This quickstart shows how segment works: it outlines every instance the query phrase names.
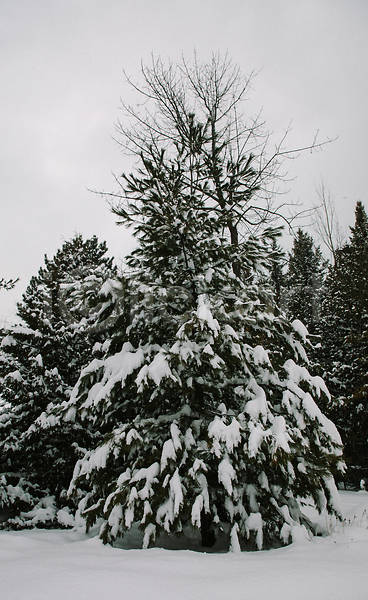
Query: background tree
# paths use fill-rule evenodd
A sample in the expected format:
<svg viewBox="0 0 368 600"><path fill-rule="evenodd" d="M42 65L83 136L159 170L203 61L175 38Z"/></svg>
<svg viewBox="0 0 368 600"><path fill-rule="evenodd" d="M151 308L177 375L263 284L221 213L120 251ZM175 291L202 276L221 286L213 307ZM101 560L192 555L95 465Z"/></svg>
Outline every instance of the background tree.
<svg viewBox="0 0 368 600"><path fill-rule="evenodd" d="M330 413L339 427L344 442L346 459L349 467L348 477L356 486L360 479L368 477L368 411L367 404L368 328L368 221L366 212L362 203L358 201L355 212L355 226L351 228L350 240L335 252L335 262L326 281L326 292L323 302L321 329L322 338L321 359L324 368L326 381L334 399Z"/></svg>
<svg viewBox="0 0 368 600"><path fill-rule="evenodd" d="M273 257L271 273L271 286L274 291L274 295L276 307L284 309L284 296L285 278L284 269L286 262L286 257L285 253L282 248L277 241L275 237L272 241L272 249Z"/></svg>
<svg viewBox="0 0 368 600"><path fill-rule="evenodd" d="M22 476L19 495L34 503L36 499L49 494L59 495L69 482L76 459L79 455L78 447L92 444L92 432L82 429L77 423L42 429L37 421L48 406L57 405L68 398L82 368L90 361L92 352L106 337L96 326L99 316L104 309L104 301L113 285L110 278L116 276L116 269L111 258L106 257L106 243L99 243L96 237L84 241L78 234L71 241L67 241L51 260L45 257L45 265L31 281L17 310L20 323L3 332L0 357L1 393L3 404L0 408L0 472L4 476L3 504L13 503L13 487Z"/></svg>
<svg viewBox="0 0 368 600"><path fill-rule="evenodd" d="M335 262L337 250L343 246L345 236L342 229L339 224L337 216L333 197L331 193L328 189L325 183L322 180L317 189L317 201L314 205L314 214L315 216L314 227L319 239L325 246L329 252L333 262Z"/></svg>
<svg viewBox="0 0 368 600"><path fill-rule="evenodd" d="M292 251L289 254L287 271L284 278L284 294L283 303L289 315L292 319L298 319L304 323L310 334L316 334L321 311L321 302L322 288L327 269L327 261L325 261L319 248L314 245L314 240L310 235L299 228L294 238Z"/></svg>
<svg viewBox="0 0 368 600"><path fill-rule="evenodd" d="M83 371L71 397L52 417L69 422L80 419L107 433L103 443L86 454L77 464L69 493L86 494L79 507L89 527L100 517L103 521L100 535L105 542L122 535L137 521L143 532L143 546L147 546L162 532L181 534L188 523L202 531L202 543L208 546L224 530L234 551L250 537L257 548L290 541L294 526L313 528L301 511L300 498L312 497L320 509L325 502L329 511L336 512L332 471L340 465L340 439L334 426L319 410L315 401L328 393L322 380L309 375L303 346L304 328L274 314L273 292L267 283L273 263L276 231L267 229L255 236L240 237L245 225L264 226L268 209L257 211L256 195L274 167L255 167L242 142L242 135L254 139L254 128L237 130L238 118L227 121L244 89L238 87L238 72L216 58L208 65L182 66L179 81L172 69L155 62L152 71L143 70L151 96L157 103L157 113L141 123L143 130L129 130L127 141L142 158L135 174L122 177L118 204L113 208L123 224L132 225L139 244L127 261L132 271L130 286L135 295L128 326L115 331L104 359L91 362Z"/></svg>

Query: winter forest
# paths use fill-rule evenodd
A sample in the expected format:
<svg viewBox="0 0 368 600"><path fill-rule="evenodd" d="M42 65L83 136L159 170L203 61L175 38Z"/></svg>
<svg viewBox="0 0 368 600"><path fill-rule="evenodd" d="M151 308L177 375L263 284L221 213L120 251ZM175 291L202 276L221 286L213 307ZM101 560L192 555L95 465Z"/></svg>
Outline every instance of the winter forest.
<svg viewBox="0 0 368 600"><path fill-rule="evenodd" d="M319 210L319 233L299 223L281 190L287 178L287 163L305 149L312 152L328 141L300 149L289 148L287 135L274 146L261 118L247 118L245 101L252 83L227 59L215 55L208 64L195 61L164 65L159 59L142 68L142 85L130 83L140 99L136 106L124 105L125 117L117 126L119 145L135 160L132 172L117 175L115 192L104 195L117 222L131 230L137 245L120 269L115 264L104 242L76 234L39 268L17 307L17 322L0 330L0 527L4 530L83 528L113 546L136 530L141 548L153 548L162 539L196 539L198 548L222 551L263 550L285 547L303 535L311 538L322 533L306 506L342 520L338 490L364 490L368 480L368 217L363 203L358 200L348 236L341 240L331 225L330 204ZM293 231L294 241L290 251L283 249L282 232ZM0 280L0 295L17 282ZM327 243L330 252L325 257L320 248Z"/></svg>

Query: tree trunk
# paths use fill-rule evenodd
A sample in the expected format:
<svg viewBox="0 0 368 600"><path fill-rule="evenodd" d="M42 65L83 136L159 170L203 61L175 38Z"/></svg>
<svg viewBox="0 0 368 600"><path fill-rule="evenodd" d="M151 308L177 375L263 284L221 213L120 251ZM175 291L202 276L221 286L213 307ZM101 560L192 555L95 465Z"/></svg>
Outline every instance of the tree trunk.
<svg viewBox="0 0 368 600"><path fill-rule="evenodd" d="M214 531L210 529L212 523L212 519L211 514L207 513L202 509L201 516L201 525L202 547L211 547L215 544L216 540Z"/></svg>

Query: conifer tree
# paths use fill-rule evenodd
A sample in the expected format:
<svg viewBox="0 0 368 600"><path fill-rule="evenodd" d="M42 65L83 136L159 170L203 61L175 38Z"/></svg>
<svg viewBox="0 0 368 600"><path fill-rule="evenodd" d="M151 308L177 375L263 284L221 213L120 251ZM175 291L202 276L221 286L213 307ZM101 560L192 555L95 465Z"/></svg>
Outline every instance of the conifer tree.
<svg viewBox="0 0 368 600"><path fill-rule="evenodd" d="M160 533L181 534L188 524L202 532L202 545L210 546L221 531L225 532L233 550L239 550L249 537L256 549L290 541L297 527L314 529L301 510L301 498L313 498L317 507L338 514L332 472L341 466L340 438L333 424L321 412L315 402L329 394L322 380L309 374L303 345L306 329L298 320L292 323L274 314L273 294L268 283L274 257L272 247L277 232L269 229L240 239L239 219L248 213L255 191L251 156L240 154L232 164L229 138L216 133L217 120L202 123L180 94L176 98L177 115L173 118L172 146L143 143L139 171L122 179L122 202L115 210L122 222L132 226L139 245L127 260L133 274L129 285L133 298L128 325L115 331L105 356L84 368L71 396L53 416L72 423L77 419L106 433L104 441L77 462L69 494L84 495L79 508L89 527L102 518L101 539L111 543L138 522L143 535L143 547L150 545ZM227 115L234 100L234 90L222 73L221 81L211 65L201 68L200 92L206 91L209 113Z"/></svg>
<svg viewBox="0 0 368 600"><path fill-rule="evenodd" d="M1 343L0 366L2 407L0 407L0 472L3 478L3 504L15 504L16 499L28 500L17 504L17 509L24 508L43 496L51 494L57 497L68 485L78 453L78 446L91 446L94 434L76 423L43 429L37 421L47 407L59 404L69 396L82 368L90 361L93 348L105 339L105 334L98 333L99 329L94 327L103 307L103 293L108 294L110 278L117 275L111 259L106 257L106 244L98 242L96 236L85 241L77 234L71 241L67 241L51 260L45 257L45 265L31 281L18 308L19 323L5 331ZM14 496L15 486L20 493Z"/></svg>
<svg viewBox="0 0 368 600"><path fill-rule="evenodd" d="M326 292L323 302L323 317L321 325L322 343L320 360L325 370L325 377L334 400L330 406L331 414L339 428L344 442L346 459L349 469L347 475L348 481L357 485L362 478L368 480L368 381L367 377L368 353L368 221L366 212L362 203L358 201L355 212L355 225L351 228L351 235L349 241L335 253L335 262L326 281Z"/></svg>
<svg viewBox="0 0 368 600"><path fill-rule="evenodd" d="M316 334L319 320L320 319L322 288L327 268L327 263L323 258L322 254L319 247L315 247L313 239L310 235L299 228L296 233L293 243L293 247L288 258L288 268L284 278L285 293L283 300L285 309L291 318L298 319L304 323L310 334Z"/></svg>
<svg viewBox="0 0 368 600"><path fill-rule="evenodd" d="M283 271L286 261L284 252L281 247L277 242L275 238L272 242L273 262L271 272L271 286L274 292L274 298L276 306L285 310L285 292L285 275Z"/></svg>

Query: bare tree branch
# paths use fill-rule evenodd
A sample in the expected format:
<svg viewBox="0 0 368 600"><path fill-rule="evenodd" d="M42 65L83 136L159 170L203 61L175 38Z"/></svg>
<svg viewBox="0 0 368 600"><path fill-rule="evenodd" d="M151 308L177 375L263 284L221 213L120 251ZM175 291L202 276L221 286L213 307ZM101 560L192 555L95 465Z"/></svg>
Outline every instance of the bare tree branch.
<svg viewBox="0 0 368 600"><path fill-rule="evenodd" d="M287 148L286 143L291 130L291 124L286 128L280 140L270 152L271 134L266 128L260 111L254 118L244 119L244 107L255 73L243 77L238 66L233 64L226 54L223 58L218 54L214 54L208 63L200 63L195 53L194 60L188 61L183 57L181 63L176 65L170 62L166 65L159 59L152 57L150 66L141 65L142 85L135 84L126 74L127 82L142 100L134 108L122 102L122 107L128 124L118 121L119 144L129 153L157 164L166 156L160 167L168 172L174 163L188 163L181 170L182 185L187 186L189 195L195 193L206 199L210 209L225 217L232 242L236 245L242 230L254 231L280 219L291 226L292 215L284 213L285 206L291 207L293 203L277 202L278 195L286 193L287 173L285 162L296 158L301 152L320 150L333 140L317 141L317 133L311 143L295 148ZM127 223L129 213L134 214L133 204L138 200L134 186L126 186L127 179L124 175L120 180L116 178L119 188L117 192L105 195L113 208L113 212Z"/></svg>
<svg viewBox="0 0 368 600"><path fill-rule="evenodd" d="M1 278L0 281L0 289L10 290L14 288L15 284L19 281L19 277L15 280L12 279L8 280L4 280L4 278Z"/></svg>
<svg viewBox="0 0 368 600"><path fill-rule="evenodd" d="M322 180L316 189L318 199L314 204L314 221L313 226L320 240L327 248L335 262L337 250L342 247L345 237L339 224L333 197L331 193L326 187L326 183Z"/></svg>

